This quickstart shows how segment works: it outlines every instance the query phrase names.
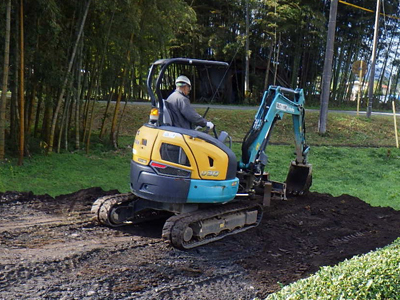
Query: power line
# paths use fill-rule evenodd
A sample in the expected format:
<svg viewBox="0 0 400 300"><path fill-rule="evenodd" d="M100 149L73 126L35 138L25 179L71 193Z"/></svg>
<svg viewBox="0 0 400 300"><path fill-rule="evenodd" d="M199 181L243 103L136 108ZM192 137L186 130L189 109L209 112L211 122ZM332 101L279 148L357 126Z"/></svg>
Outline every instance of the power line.
<svg viewBox="0 0 400 300"><path fill-rule="evenodd" d="M357 5L340 0L339 1L339 3L341 3L355 8L363 10L369 12L374 13L375 11L362 7ZM390 18L391 18L395 19L400 20L400 18L395 16L384 14L386 13L380 13L380 15Z"/></svg>

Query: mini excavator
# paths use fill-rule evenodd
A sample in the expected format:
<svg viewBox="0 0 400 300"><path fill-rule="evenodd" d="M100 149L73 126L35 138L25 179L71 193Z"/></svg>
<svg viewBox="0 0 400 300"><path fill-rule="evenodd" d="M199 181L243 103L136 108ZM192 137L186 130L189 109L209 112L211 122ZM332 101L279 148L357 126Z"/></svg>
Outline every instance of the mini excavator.
<svg viewBox="0 0 400 300"><path fill-rule="evenodd" d="M96 221L101 224L112 227L138 223L163 217L167 218L161 236L174 247L182 250L194 248L255 227L261 222L264 207L269 205L271 198L285 199L288 194L301 195L307 193L312 183L312 168L307 159L309 148L306 144L305 135L304 104L305 100L302 89L295 90L277 86L271 86L265 91L251 127L242 142L242 156L238 159L229 146L229 134L223 130L218 136L214 126L214 136L202 131L171 127L168 110L164 104L162 87L170 66L191 66L201 68L229 68L228 64L224 62L182 58L160 59L152 64L147 79L147 87L152 103L149 121L137 131L132 150L133 154L130 166L130 183L131 193L107 196L97 199L92 206L92 212ZM289 171L285 182L281 183L269 180L269 175L265 170L268 160L266 148L275 123L282 118L284 114L292 115L295 143L295 159L289 164Z"/></svg>

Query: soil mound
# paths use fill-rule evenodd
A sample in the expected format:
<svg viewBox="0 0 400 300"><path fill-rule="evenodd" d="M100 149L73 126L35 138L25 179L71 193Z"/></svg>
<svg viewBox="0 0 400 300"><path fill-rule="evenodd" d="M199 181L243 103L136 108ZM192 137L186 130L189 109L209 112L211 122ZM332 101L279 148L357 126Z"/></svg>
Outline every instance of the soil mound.
<svg viewBox="0 0 400 300"><path fill-rule="evenodd" d="M161 239L162 221L114 229L98 226L92 222L90 212L91 204L99 197L117 192L111 191L106 192L99 188L90 188L54 198L47 195L38 196L31 193L8 192L0 194L0 299L231 299L246 299L261 298L280 289L280 284L288 284L317 271L321 266L332 265L358 254L362 254L388 244L400 236L400 212L389 208L372 207L359 199L348 195L333 197L327 194L311 193L304 197L294 197L286 201L273 201L271 207L265 209L263 221L257 228L190 251L179 251L168 246Z"/></svg>

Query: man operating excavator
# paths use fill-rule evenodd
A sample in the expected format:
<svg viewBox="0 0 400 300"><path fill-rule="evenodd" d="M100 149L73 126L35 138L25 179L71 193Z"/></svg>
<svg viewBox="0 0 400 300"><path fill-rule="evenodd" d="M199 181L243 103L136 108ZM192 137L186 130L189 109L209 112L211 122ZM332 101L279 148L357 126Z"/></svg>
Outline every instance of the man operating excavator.
<svg viewBox="0 0 400 300"><path fill-rule="evenodd" d="M190 105L188 96L191 88L190 80L185 76L179 76L176 80L176 90L164 101L161 88L165 88L166 77L175 66L194 66L197 70L206 67L230 68L226 62L184 58L158 59L150 68L147 83L147 89L152 102L152 107L148 122L138 129L133 143L130 176L130 186L132 193L118 194L102 197L96 200L91 210L96 220L101 224L112 227L154 220L154 218L170 216L163 225L162 238L175 248L184 250L191 249L258 226L262 219L264 208L272 198L285 199L287 194L300 195L308 192L312 182L312 167L307 160L309 149L305 140L304 97L303 90L271 86L264 93L252 124L242 143L242 154L239 158L222 140L223 136L230 137L225 131L217 139L205 132L190 130L191 124L216 128L212 124L196 113ZM268 172L264 172L268 164L267 146L274 123L282 118L286 113L292 116L295 139L296 158L291 162L285 182L270 181ZM154 85L152 80L156 77L155 71L160 72Z"/></svg>
<svg viewBox="0 0 400 300"><path fill-rule="evenodd" d="M174 126L188 129L192 129L193 125L202 127L206 126L211 129L215 126L212 122L208 121L196 112L194 108L191 106L190 101L188 96L191 90L191 83L188 77L181 75L177 77L175 82L176 86L176 90L169 96L165 102L171 118L172 124L170 125Z"/></svg>

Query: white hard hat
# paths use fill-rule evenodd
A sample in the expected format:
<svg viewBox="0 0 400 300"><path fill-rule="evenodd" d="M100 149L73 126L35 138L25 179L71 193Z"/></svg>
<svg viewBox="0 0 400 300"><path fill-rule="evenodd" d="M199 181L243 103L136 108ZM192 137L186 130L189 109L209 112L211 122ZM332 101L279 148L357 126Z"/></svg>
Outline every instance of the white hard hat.
<svg viewBox="0 0 400 300"><path fill-rule="evenodd" d="M177 77L175 82L177 86L181 86L188 85L191 87L191 83L188 77L187 77L183 75L179 75L181 76Z"/></svg>

